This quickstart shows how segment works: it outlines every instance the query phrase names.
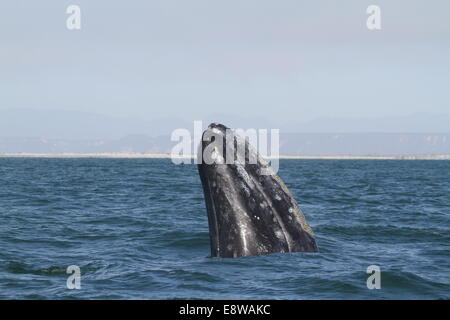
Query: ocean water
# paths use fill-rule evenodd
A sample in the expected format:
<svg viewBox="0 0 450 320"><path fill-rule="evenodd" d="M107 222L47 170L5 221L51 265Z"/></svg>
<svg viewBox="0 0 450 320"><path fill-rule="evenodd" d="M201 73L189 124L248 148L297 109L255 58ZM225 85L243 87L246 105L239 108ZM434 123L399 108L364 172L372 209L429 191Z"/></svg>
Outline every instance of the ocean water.
<svg viewBox="0 0 450 320"><path fill-rule="evenodd" d="M293 193L316 235L320 253L291 253L229 259L210 258L209 237L206 213L201 186L195 165L174 166L169 159L88 159L0 158L0 299L164 299L185 298L220 299L450 299L450 161L328 160L281 160L279 174ZM81 270L81 289L69 290L66 285L68 265L78 265ZM379 265L381 272L381 289L367 289L368 265Z"/></svg>

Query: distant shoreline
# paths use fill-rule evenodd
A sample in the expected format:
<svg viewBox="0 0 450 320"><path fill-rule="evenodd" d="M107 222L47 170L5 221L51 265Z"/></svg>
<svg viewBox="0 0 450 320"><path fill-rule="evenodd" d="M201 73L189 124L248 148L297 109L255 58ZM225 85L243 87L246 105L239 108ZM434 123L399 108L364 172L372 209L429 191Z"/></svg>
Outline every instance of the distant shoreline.
<svg viewBox="0 0 450 320"><path fill-rule="evenodd" d="M171 154L159 153L79 153L68 153L50 154L28 153L9 153L1 154L0 152L0 158L101 158L124 159L129 158L134 159L144 158L167 159L171 158ZM279 159L319 159L342 160L450 160L450 154L436 154L432 155L315 155L280 155ZM194 158L193 154L192 156L183 158ZM265 157L269 159L272 157Z"/></svg>

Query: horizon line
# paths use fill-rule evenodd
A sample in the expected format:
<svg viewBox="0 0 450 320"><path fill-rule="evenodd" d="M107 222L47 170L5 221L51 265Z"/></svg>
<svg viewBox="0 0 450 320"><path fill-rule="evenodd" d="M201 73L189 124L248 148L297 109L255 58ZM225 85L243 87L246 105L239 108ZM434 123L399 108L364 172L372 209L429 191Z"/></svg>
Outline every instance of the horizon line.
<svg viewBox="0 0 450 320"><path fill-rule="evenodd" d="M148 158L157 159L171 159L172 155L168 153L143 153L121 152L114 153L110 152L106 153L0 153L0 158L85 158L136 159L144 159ZM268 159L273 159L277 158L282 159L303 159L338 160L450 160L450 154L414 154L410 155L280 155L276 157L268 156L262 157ZM187 156L176 156L173 158L182 159L194 159L197 155L191 155Z"/></svg>

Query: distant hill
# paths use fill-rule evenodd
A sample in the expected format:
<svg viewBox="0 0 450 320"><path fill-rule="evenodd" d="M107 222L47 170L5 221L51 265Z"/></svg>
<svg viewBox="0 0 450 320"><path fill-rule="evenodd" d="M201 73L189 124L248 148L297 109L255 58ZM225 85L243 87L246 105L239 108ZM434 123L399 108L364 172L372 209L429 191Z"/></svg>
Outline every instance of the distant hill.
<svg viewBox="0 0 450 320"><path fill-rule="evenodd" d="M135 134L144 134L152 136L156 136L164 134L170 134L173 128L191 126L193 125L181 119L146 119L118 117L113 117L101 114L75 111L55 110L15 109L0 110L0 137L44 137L48 139L67 139L72 140L95 139L118 139L125 136Z"/></svg>
<svg viewBox="0 0 450 320"><path fill-rule="evenodd" d="M220 122L230 127L237 128L279 128L281 132L304 133L368 133L372 132L393 133L427 133L431 132L450 133L450 115L444 114L422 114L418 113L401 117L369 118L348 118L324 117L309 121L302 121L302 119L293 119L284 123L277 123L264 115L256 115L251 118L238 115L230 115L218 112L206 114L200 119L195 118L185 119L173 117L144 119L136 118L115 117L94 113L60 110L12 109L0 109L0 137L44 137L48 139L67 139L72 140L95 139L117 139L130 135L146 135L151 136L170 135L175 128L185 128L193 131L193 120L202 120L205 127L211 122Z"/></svg>
<svg viewBox="0 0 450 320"><path fill-rule="evenodd" d="M321 118L307 122L302 122L293 120L289 123L277 124L260 116L250 118L217 113L207 115L202 119L204 128L212 121L221 122L233 128L280 128L280 154L289 155L402 155L425 154L450 154L450 115L415 114L403 117L377 118ZM169 153L175 143L170 141L170 133L177 128L185 128L193 132L193 119L166 118L162 119L141 119L112 117L93 113L53 110L16 109L0 109L0 153L101 153L112 152Z"/></svg>
<svg viewBox="0 0 450 320"><path fill-rule="evenodd" d="M419 133L412 134L396 133L342 133L320 134L290 133L292 134L281 134L280 141L280 154L291 155L416 155L439 154L450 154L450 134L441 134Z"/></svg>
<svg viewBox="0 0 450 320"><path fill-rule="evenodd" d="M336 133L332 134L300 133L280 133L280 154L285 155L407 155L450 154L450 134L436 134L360 133ZM48 153L52 154L61 153L115 153L119 152L132 153L170 153L172 148L177 143L170 141L170 136L151 137L144 135L131 135L119 139L101 140L75 140L32 138L0 138L0 153Z"/></svg>
<svg viewBox="0 0 450 320"><path fill-rule="evenodd" d="M292 122L289 124L285 124L285 131L290 132L324 133L368 133L372 132L393 133L424 133L437 132L450 133L450 115L442 114L415 113L410 115L405 116L374 118L352 118L324 117L318 118L304 123Z"/></svg>

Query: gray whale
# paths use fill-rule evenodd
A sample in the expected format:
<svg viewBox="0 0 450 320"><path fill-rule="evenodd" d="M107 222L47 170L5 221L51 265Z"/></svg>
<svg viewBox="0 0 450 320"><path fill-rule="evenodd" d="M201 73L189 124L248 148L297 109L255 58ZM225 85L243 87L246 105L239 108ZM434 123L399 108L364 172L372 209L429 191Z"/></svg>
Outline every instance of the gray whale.
<svg viewBox="0 0 450 320"><path fill-rule="evenodd" d="M198 169L203 188L208 218L211 247L211 257L224 257L222 258L260 255L281 252L317 252L318 249L313 231L307 222L296 201L282 180L274 172L267 162L249 145L248 141L235 134L230 136L225 125L213 123L204 132L199 147L198 154L203 155L203 159L199 160ZM223 147L212 147L213 142L223 138ZM227 151L232 153L232 161L225 162ZM245 148L245 154L238 151L240 147ZM256 161L248 161L253 156ZM209 156L209 162L204 160ZM260 174L265 170L266 174Z"/></svg>

